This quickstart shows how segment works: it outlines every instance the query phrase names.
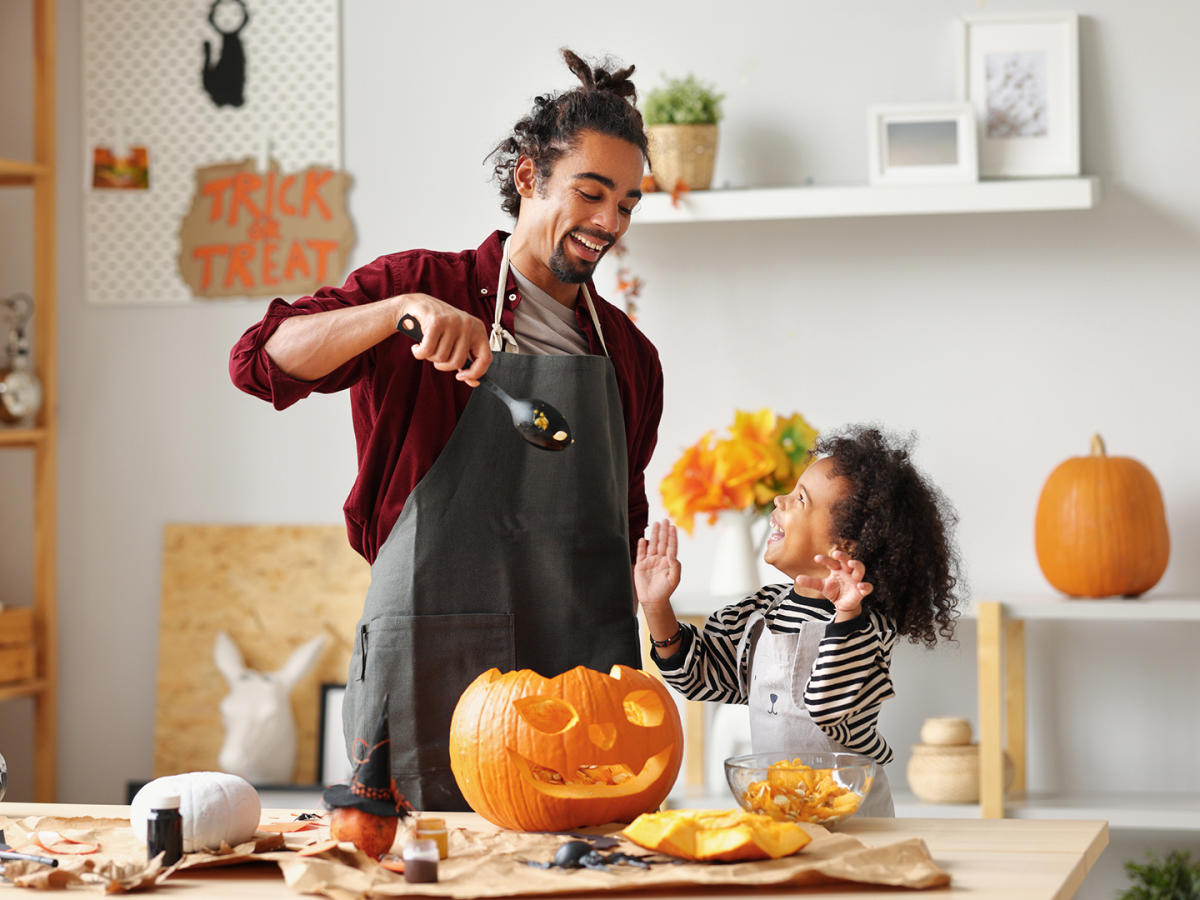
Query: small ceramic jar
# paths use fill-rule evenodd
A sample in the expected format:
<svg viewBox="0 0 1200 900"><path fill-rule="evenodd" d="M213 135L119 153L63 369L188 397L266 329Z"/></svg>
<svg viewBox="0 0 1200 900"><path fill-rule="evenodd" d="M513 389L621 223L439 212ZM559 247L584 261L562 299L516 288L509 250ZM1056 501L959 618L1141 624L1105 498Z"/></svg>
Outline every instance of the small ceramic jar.
<svg viewBox="0 0 1200 900"><path fill-rule="evenodd" d="M960 746L972 744L972 727L968 719L955 717L931 717L924 721L920 733L922 743L926 745L947 746Z"/></svg>

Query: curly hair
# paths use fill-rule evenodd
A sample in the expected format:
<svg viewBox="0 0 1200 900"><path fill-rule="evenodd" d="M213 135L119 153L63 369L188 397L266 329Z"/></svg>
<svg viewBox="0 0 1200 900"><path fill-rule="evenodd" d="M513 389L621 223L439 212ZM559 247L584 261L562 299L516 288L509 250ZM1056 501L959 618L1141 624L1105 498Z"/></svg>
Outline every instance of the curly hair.
<svg viewBox="0 0 1200 900"><path fill-rule="evenodd" d="M943 493L916 468L909 455L914 438L890 438L874 426L856 426L819 439L814 452L832 458L832 475L846 477L852 487L832 509L833 531L841 540L854 542L853 553L866 567L866 579L875 587L863 602L893 620L899 632L912 642L932 648L940 637L952 639L965 586L959 555L951 533L958 517Z"/></svg>
<svg viewBox="0 0 1200 900"><path fill-rule="evenodd" d="M519 214L521 199L514 182L513 172L521 156L528 156L535 165L539 181L548 178L556 161L576 145L581 131L592 131L625 140L639 148L645 158L648 154L648 143L641 114L636 107L636 88L629 79L636 66L613 70L613 63L606 59L594 68L571 50L563 48L561 53L569 69L579 78L582 85L571 90L536 97L532 111L515 124L512 133L488 154L487 159L495 159L493 175L500 187L502 209L514 218Z"/></svg>

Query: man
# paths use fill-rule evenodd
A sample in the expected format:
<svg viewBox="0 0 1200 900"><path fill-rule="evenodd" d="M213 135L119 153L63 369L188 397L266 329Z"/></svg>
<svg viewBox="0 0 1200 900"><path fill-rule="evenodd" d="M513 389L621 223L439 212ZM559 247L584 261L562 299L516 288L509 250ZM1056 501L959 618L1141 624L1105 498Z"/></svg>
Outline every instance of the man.
<svg viewBox="0 0 1200 900"><path fill-rule="evenodd" d="M451 253L416 250L387 255L353 272L341 289L325 288L292 304L277 299L233 348L229 369L236 385L282 409L312 392L349 389L358 449L359 473L344 507L351 544L372 563L372 582L356 632L343 715L347 745L369 736L386 696L392 732L392 770L398 789L419 809L464 809L449 766L448 735L452 709L465 686L487 668L532 668L549 677L579 664L606 671L614 664L640 665L631 564L648 515L643 472L654 447L662 406L662 373L656 350L624 314L596 295L590 279L597 263L624 233L640 194L647 144L629 68L613 72L562 52L582 86L541 98L493 153L505 211L517 219L511 237L496 231L476 250ZM521 440L505 407L486 391L471 390L484 374L514 396L542 398L565 416L575 443L558 453L538 449ZM401 317L414 317L424 334L418 345L396 329Z"/></svg>

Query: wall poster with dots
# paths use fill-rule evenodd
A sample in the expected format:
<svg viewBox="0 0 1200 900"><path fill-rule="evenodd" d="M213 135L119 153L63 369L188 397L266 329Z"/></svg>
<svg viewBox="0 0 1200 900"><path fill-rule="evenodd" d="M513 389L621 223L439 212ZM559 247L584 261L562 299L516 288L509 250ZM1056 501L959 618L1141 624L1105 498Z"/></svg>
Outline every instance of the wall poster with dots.
<svg viewBox="0 0 1200 900"><path fill-rule="evenodd" d="M83 61L85 176L84 188L86 296L90 303L114 305L186 304L221 297L265 297L278 295L261 284L243 290L243 282L233 277L221 292L200 296L181 272L181 227L213 183L201 183L201 173L231 173L224 183L238 187L223 203L231 226L236 212L257 221L242 230L261 245L246 251L265 255L272 217L303 205L325 213L336 199L342 218L348 177L337 171L341 168L340 0L128 0L83 0ZM354 233L347 217L337 228L343 252L321 256L322 269L332 281L339 277ZM282 248L270 271L315 269L300 239L294 260ZM264 265L244 259L243 272L260 272ZM337 185L337 198L319 193ZM220 199L212 196L214 216Z"/></svg>

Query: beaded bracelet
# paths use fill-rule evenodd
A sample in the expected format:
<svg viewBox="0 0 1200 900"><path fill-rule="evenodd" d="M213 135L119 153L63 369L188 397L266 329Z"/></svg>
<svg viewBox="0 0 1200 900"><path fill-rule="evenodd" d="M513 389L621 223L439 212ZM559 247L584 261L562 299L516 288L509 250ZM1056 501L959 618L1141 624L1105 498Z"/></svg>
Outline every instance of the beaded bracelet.
<svg viewBox="0 0 1200 900"><path fill-rule="evenodd" d="M656 648L664 648L673 644L681 638L683 631L682 625L680 625L676 632L670 637L664 640L650 640L651 645Z"/></svg>

